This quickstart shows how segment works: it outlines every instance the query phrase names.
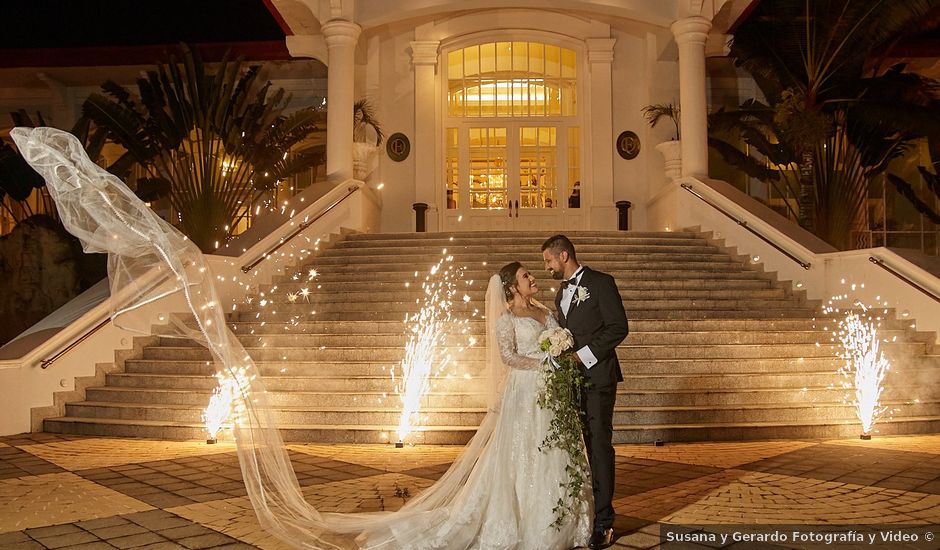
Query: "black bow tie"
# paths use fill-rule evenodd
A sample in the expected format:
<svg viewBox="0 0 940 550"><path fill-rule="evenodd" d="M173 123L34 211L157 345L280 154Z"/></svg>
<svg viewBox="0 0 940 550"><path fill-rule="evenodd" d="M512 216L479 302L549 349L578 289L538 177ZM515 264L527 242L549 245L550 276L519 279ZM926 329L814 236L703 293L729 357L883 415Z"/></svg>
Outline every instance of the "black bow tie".
<svg viewBox="0 0 940 550"><path fill-rule="evenodd" d="M573 278L566 280L562 281L561 284L561 288L564 289L571 285L576 285L577 283L577 277L573 277Z"/></svg>

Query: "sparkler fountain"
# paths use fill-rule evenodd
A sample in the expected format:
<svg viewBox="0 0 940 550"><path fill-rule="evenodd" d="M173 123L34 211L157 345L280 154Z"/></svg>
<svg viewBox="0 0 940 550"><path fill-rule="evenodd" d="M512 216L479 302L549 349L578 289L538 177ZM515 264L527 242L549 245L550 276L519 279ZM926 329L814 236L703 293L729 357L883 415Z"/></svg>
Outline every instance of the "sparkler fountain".
<svg viewBox="0 0 940 550"><path fill-rule="evenodd" d="M862 426L861 440L870 440L874 425L886 409L880 403L884 379L890 367L890 363L883 353L878 332L887 310L883 310L881 315L877 315L873 308L864 304L859 299L852 302L853 309L841 310L838 304L848 299L848 294L843 294L830 299L824 309L826 314L845 314L832 333L832 340L841 346L839 357L845 362L838 372L845 378L843 387L854 392L852 403ZM852 285L853 291L856 285Z"/></svg>
<svg viewBox="0 0 940 550"><path fill-rule="evenodd" d="M415 314L406 315L405 321L410 335L405 348L405 355L399 366L397 380L395 370L391 371L402 406L402 410L397 431L398 435L397 448L403 447L405 438L411 433L418 420L422 400L429 390L431 376L441 373L453 359L450 355L438 353L438 347L444 343L444 338L453 327L452 308L454 299L457 294L456 281L460 279L464 268L456 268L453 263L453 256L447 255L447 249L443 249L441 260L431 268L422 285L424 296L415 300L421 309ZM464 301L469 301L469 297L464 295Z"/></svg>
<svg viewBox="0 0 940 550"><path fill-rule="evenodd" d="M207 444L216 444L218 433L225 427L232 413L233 387L232 381L217 374L217 378L219 378L219 386L214 390L209 402L208 406L204 412L202 419L206 426L207 436Z"/></svg>

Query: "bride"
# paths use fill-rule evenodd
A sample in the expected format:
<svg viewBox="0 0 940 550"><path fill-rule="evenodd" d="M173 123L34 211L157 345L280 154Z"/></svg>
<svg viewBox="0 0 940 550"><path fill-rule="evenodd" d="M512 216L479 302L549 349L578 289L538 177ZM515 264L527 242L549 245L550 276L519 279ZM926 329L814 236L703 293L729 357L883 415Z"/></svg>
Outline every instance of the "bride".
<svg viewBox="0 0 940 550"><path fill-rule="evenodd" d="M567 550L587 543L591 526L591 494L587 483L579 501L572 503L565 522L559 527L553 527L555 503L566 496L561 486L567 478L568 455L559 449L540 447L548 432L553 414L537 405L545 354L539 347L538 337L545 329L559 327L551 313L533 297L539 289L534 277L520 262L511 262L491 278L486 294L487 358L493 378L503 381L501 395L462 454L441 479L379 525L367 530L360 538L368 548L376 545L407 549Z"/></svg>
<svg viewBox="0 0 940 550"><path fill-rule="evenodd" d="M246 490L261 526L285 541L309 550L348 548L349 539L341 535L357 536L356 543L362 550L421 549L468 550L566 550L587 541L590 527L591 494L587 484L558 529L553 526L556 502L567 495L560 485L566 480L567 454L557 449L540 448L553 417L537 405L544 353L539 350L538 337L543 330L559 326L547 310L532 298L538 289L532 275L518 261L507 265L490 279L486 299L487 360L492 380L502 380L501 392L463 453L442 478L395 513L322 514L304 499L282 440L258 369L226 322L225 311L215 289L215 279L204 256L193 243L160 218L122 182L92 162L75 136L52 128L15 128L10 133L25 160L44 177L64 226L80 240L86 252L108 252L113 324L121 328L149 333L151 318L148 305L171 295L185 299L191 317L171 316L164 336L184 337L202 343L210 350L221 373L236 385L234 434Z"/></svg>

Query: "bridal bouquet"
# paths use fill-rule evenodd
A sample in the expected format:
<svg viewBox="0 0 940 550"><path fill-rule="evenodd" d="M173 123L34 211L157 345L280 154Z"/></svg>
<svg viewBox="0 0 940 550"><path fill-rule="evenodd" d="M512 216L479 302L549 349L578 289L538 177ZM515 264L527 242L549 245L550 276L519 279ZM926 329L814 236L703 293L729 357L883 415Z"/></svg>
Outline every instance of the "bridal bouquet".
<svg viewBox="0 0 940 550"><path fill-rule="evenodd" d="M572 334L566 329L554 328L543 331L539 337L540 349L546 352L546 362L554 368L546 368L543 372L544 385L538 396L538 406L552 412L553 416L546 436L539 449L549 448L560 449L568 455L567 479L560 484L564 492L554 508L555 518L552 526L559 530L572 510L576 510L587 475L588 467L582 444L581 403L581 393L583 386L583 378L573 351L574 342Z"/></svg>

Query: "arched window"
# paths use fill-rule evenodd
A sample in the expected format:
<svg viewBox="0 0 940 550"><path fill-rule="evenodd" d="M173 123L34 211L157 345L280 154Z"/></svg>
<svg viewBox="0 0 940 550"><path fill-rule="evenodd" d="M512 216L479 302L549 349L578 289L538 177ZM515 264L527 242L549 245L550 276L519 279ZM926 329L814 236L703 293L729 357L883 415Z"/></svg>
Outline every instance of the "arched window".
<svg viewBox="0 0 940 550"><path fill-rule="evenodd" d="M505 218L497 227L513 227L507 220L524 215L558 215L563 210L580 207L580 118L578 110L578 56L575 50L556 45L529 41L496 41L476 44L447 52L447 100L444 140L444 170L447 210L457 215L470 214ZM495 211L510 209L510 217ZM486 227L497 228L492 224L481 224Z"/></svg>
<svg viewBox="0 0 940 550"><path fill-rule="evenodd" d="M577 60L575 52L571 49L534 42L494 42L471 46L450 52L448 56L448 109L450 117L519 117L542 116L575 116L577 112Z"/></svg>

